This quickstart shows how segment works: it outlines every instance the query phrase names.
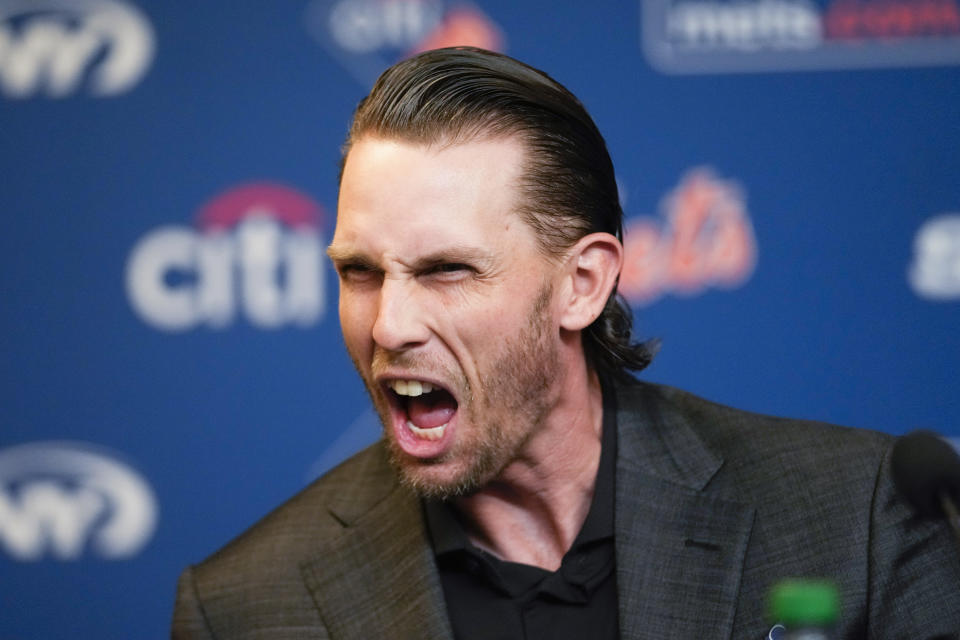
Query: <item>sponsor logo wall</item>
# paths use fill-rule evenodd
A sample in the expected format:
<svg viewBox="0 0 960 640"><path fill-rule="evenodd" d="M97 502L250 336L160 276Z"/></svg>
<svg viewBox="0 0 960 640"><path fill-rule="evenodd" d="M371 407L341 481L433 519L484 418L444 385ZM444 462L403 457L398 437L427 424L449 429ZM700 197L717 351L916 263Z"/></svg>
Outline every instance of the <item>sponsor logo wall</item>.
<svg viewBox="0 0 960 640"><path fill-rule="evenodd" d="M611 143L627 218L621 292L633 307L641 336L662 338L662 350L644 378L680 386L712 399L753 410L900 432L927 427L960 441L955 379L960 357L960 129L960 14L956 0L629 0L536 7L502 1L344 0L183 5L143 0L0 0L0 203L5 228L0 240L2 366L0 438L0 638L167 638L176 577L325 470L376 438L380 428L341 344L336 310L336 280L324 254L334 226L339 149L351 111L383 67L436 45L469 44L505 51L544 68L580 96Z"/></svg>

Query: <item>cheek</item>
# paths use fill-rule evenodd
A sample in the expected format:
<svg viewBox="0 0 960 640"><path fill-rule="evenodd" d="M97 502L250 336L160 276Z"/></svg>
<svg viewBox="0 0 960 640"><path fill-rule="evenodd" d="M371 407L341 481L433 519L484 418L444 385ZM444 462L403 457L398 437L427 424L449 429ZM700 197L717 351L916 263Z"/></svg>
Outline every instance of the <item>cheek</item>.
<svg viewBox="0 0 960 640"><path fill-rule="evenodd" d="M464 350L470 354L476 365L482 369L499 359L505 343L511 340L523 327L526 319L519 314L517 304L493 305L475 310L458 318L456 335Z"/></svg>
<svg viewBox="0 0 960 640"><path fill-rule="evenodd" d="M341 291L339 303L339 317L344 340L349 351L354 355L358 355L371 340L371 333L375 315L375 309L365 301L364 297Z"/></svg>

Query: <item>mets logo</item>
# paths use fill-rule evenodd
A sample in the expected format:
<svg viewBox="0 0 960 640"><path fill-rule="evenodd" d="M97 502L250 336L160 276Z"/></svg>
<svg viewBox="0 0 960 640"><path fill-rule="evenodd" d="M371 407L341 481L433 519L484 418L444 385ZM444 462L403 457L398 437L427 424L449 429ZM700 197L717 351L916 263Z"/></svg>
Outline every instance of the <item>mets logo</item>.
<svg viewBox="0 0 960 640"><path fill-rule="evenodd" d="M115 455L86 444L69 442L34 442L0 450L0 549L19 561L34 561L49 557L61 560L75 560L88 553L107 559L123 559L137 554L150 539L156 527L158 509L154 493L145 479Z"/></svg>
<svg viewBox="0 0 960 640"><path fill-rule="evenodd" d="M755 266L757 250L752 224L748 215L742 190L734 183L718 179L710 169L698 168L688 173L674 190L664 198L661 204L662 221L642 216L628 219L625 224L624 245L625 258L618 289L635 306L648 305L667 293L694 295L711 286L729 288L739 286L749 278Z"/></svg>
<svg viewBox="0 0 960 640"><path fill-rule="evenodd" d="M383 69L404 58L425 50L458 45L470 45L492 50L503 50L504 38L501 29L476 6L463 2L451 4L441 0L313 0L306 10L304 21L308 32L360 82L365 85L370 85Z"/></svg>
<svg viewBox="0 0 960 640"><path fill-rule="evenodd" d="M115 0L0 0L0 92L14 98L26 98L42 94L56 98L74 94L86 86L90 94L100 97L113 96L129 90L138 83L147 70L154 56L154 33L150 22L140 10L129 4Z"/></svg>
<svg viewBox="0 0 960 640"><path fill-rule="evenodd" d="M893 67L960 64L960 2L956 0L640 0L642 4L642 39L645 55L652 66L665 73L716 73Z"/></svg>
<svg viewBox="0 0 960 640"><path fill-rule="evenodd" d="M319 323L325 308L325 261L321 231L323 216L321 206L309 197L289 187L271 182L245 184L222 193L199 209L195 227L172 225L154 229L141 238L132 250L126 266L126 289L132 308L146 324L163 331L184 331L203 325L212 329L228 328L240 315L257 328L274 329L289 325L309 327Z"/></svg>

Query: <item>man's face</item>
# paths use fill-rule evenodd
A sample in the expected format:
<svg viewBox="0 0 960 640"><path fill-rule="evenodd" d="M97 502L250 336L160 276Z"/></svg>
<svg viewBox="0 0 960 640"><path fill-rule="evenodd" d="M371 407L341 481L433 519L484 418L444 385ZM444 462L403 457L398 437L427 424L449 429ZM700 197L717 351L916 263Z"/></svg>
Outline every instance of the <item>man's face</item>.
<svg viewBox="0 0 960 640"><path fill-rule="evenodd" d="M559 330L552 293L558 266L538 252L534 231L515 214L523 148L516 139L484 139L448 146L426 146L365 137L351 147L343 174L334 238L329 251L340 277L340 319L346 346L381 417L394 462L403 480L423 494L446 497L476 490L522 454L525 442L538 430L553 403L559 368Z"/></svg>

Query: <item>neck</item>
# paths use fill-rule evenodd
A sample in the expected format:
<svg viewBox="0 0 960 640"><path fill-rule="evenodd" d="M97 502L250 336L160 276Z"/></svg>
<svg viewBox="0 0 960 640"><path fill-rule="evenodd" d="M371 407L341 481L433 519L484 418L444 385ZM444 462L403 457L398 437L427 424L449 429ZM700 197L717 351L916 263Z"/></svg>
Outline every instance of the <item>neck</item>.
<svg viewBox="0 0 960 640"><path fill-rule="evenodd" d="M479 491L456 501L455 506L461 515L468 536L475 545L505 560L556 570L581 529L591 505L600 457L603 408L601 388L596 374L585 367L575 375L563 376L564 386L557 395L558 401L544 425L530 440L519 457Z"/></svg>

